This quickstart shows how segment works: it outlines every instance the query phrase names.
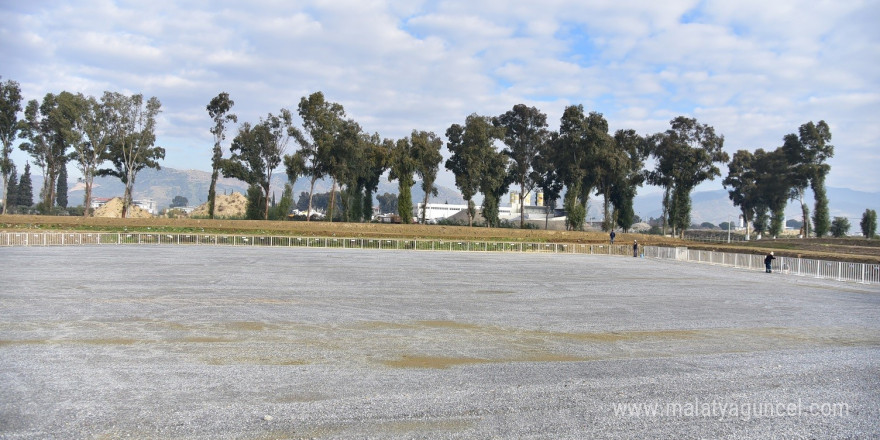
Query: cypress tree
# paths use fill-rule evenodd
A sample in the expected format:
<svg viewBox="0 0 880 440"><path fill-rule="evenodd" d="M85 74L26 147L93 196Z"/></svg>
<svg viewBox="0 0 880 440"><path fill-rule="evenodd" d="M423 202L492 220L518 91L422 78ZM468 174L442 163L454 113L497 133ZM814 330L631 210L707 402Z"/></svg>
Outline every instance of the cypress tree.
<svg viewBox="0 0 880 440"><path fill-rule="evenodd" d="M33 204L33 187L31 177L29 161L27 162L24 171L20 179L17 191L17 198L15 206L22 206L31 207Z"/></svg>
<svg viewBox="0 0 880 440"><path fill-rule="evenodd" d="M58 179L56 187L56 205L62 208L67 208L68 202L68 188L67 179L68 177L66 164L63 164L59 172Z"/></svg>

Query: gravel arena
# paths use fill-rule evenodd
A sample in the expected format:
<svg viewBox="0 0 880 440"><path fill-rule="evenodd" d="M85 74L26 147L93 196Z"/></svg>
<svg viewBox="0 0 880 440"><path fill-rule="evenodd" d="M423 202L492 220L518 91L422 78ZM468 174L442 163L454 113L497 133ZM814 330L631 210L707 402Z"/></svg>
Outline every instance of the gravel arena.
<svg viewBox="0 0 880 440"><path fill-rule="evenodd" d="M78 439L487 438L581 439L588 438L867 439L880 436L880 287L671 261L614 256L199 246L131 246L0 248L0 439Z"/></svg>

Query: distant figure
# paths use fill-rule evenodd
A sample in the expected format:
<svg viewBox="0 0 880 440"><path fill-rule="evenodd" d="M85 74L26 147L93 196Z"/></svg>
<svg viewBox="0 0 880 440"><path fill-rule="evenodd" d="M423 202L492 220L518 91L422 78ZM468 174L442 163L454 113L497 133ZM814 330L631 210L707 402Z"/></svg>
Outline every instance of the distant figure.
<svg viewBox="0 0 880 440"><path fill-rule="evenodd" d="M633 257L638 257L638 250L639 244L638 246L637 240L634 240L633 247Z"/></svg>
<svg viewBox="0 0 880 440"><path fill-rule="evenodd" d="M772 273L771 265L773 260L775 259L774 252L771 251L765 258L764 261L765 266L766 270L766 273Z"/></svg>
<svg viewBox="0 0 880 440"><path fill-rule="evenodd" d="M615 230L614 232L613 229L610 233L610 241L612 245L614 244L614 240L616 236Z"/></svg>

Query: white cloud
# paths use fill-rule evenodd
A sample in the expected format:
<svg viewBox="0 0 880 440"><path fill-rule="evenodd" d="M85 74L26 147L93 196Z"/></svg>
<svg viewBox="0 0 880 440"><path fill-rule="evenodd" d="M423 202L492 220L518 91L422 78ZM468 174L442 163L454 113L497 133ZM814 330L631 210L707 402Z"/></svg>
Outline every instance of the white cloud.
<svg viewBox="0 0 880 440"><path fill-rule="evenodd" d="M727 150L773 148L805 121L824 119L831 124L838 153L828 183L862 189L880 188L880 178L873 172L880 135L873 122L880 109L877 94L880 77L880 32L874 22L880 14L880 4L866 0L849 2L679 0L667 2L614 0L484 1L303 1L210 2L157 0L146 3L98 0L72 5L62 2L14 2L0 6L0 59L4 60L3 78L21 81L27 100L64 89L99 96L105 89L156 96L164 103L159 142L167 145L166 166L205 169L211 164L206 103L220 91L230 92L242 121L253 121L284 106L294 110L301 97L318 90L340 104L367 130L389 137L405 136L413 129L430 130L442 135L451 123L461 123L469 113L498 114L521 102L543 109L554 129L565 105L582 104L605 115L612 129L633 128L643 134L668 129L668 121L679 114L694 116L725 134Z"/></svg>

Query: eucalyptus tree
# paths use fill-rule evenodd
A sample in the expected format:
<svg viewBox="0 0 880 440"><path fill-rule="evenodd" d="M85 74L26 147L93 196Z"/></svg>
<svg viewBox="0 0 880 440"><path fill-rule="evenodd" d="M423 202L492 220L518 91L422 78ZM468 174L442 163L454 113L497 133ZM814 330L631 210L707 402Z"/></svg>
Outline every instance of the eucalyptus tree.
<svg viewBox="0 0 880 440"><path fill-rule="evenodd" d="M4 82L0 82L0 145L0 175L2 175L3 192L2 195L3 214L7 212L8 199L8 189L10 186L10 176L14 169L14 165L11 159L12 145L18 135L20 127L18 120L18 114L22 109L22 98L19 84L11 79Z"/></svg>
<svg viewBox="0 0 880 440"><path fill-rule="evenodd" d="M301 148L295 153L299 157L293 161L304 164L302 170L305 175L310 177L309 202L307 221L311 218L312 205L315 183L329 174L332 160L332 150L342 127L345 115L342 105L326 101L322 92L319 91L301 99L298 108L298 112L303 121L303 133L295 137Z"/></svg>
<svg viewBox="0 0 880 440"><path fill-rule="evenodd" d="M231 158L223 160L222 170L224 177L232 177L243 181L254 187L260 188L261 193L261 217L267 220L269 211L269 195L271 179L275 169L279 167L286 152L290 139L299 136L297 129L292 125L292 115L290 111L282 108L277 116L270 112L265 119L261 118L260 122L253 126L249 123L242 124L230 147Z"/></svg>
<svg viewBox="0 0 880 440"><path fill-rule="evenodd" d="M229 123L237 123L238 118L236 114L230 112L235 103L226 92L221 92L208 103L206 109L214 124L210 130L213 137L214 143L212 154L212 173L208 196L208 211L210 218L214 219L215 211L216 187L222 165L223 155L221 144L225 139L226 125Z"/></svg>
<svg viewBox="0 0 880 440"><path fill-rule="evenodd" d="M632 225L635 217L634 202L638 187L644 182L645 178L643 171L644 165L648 152L645 138L638 135L633 129L617 130L613 137L616 150L624 153L625 160L623 165L614 178L610 186L610 198L615 210L615 221L618 227L627 232Z"/></svg>
<svg viewBox="0 0 880 440"><path fill-rule="evenodd" d="M825 162L834 155L834 147L830 143L831 137L830 126L823 120L814 124L813 121L800 125L798 135L790 134L785 136L783 148L787 159L790 163L792 175L797 179L794 187L800 190L801 196L805 185L805 181L809 181L810 186L813 191L815 204L813 215L813 225L816 236L822 237L828 233L830 226L830 216L828 208L828 200L824 184L825 178L830 170L830 166ZM807 224L805 204L801 201L805 219L804 224Z"/></svg>
<svg viewBox="0 0 880 440"><path fill-rule="evenodd" d="M582 105L565 107L561 118L559 131L554 140L553 158L559 177L565 188L564 208L566 212L566 227L570 230L578 230L583 228L584 219L586 214L583 206L577 202L577 197L580 192L580 186L586 173L582 166L591 154L586 140L586 119Z"/></svg>
<svg viewBox="0 0 880 440"><path fill-rule="evenodd" d="M705 124L699 124L696 119L679 116L670 121L671 128L665 132L652 136L650 150L656 161L655 169L648 174L649 182L664 186L664 209L673 227L673 234L683 234L690 224L690 216L691 204L690 195L695 187L706 180L712 180L721 173L715 163L729 161L729 155L723 151L723 136L716 135L713 128Z"/></svg>
<svg viewBox="0 0 880 440"><path fill-rule="evenodd" d="M761 206L766 206L770 214L770 223L768 232L775 237L780 235L784 227L784 211L788 199L790 195L789 178L786 174L787 168L787 162L781 147L775 150L766 152L762 149L757 149L754 155L756 174L756 187Z"/></svg>
<svg viewBox="0 0 880 440"><path fill-rule="evenodd" d="M617 186L626 184L626 177L629 177L630 159L630 152L627 148L632 149L633 156L637 156L639 145L637 139L632 139L631 136L638 138L634 131L630 133L623 132L619 133L621 143L617 143L618 139L609 135L607 120L599 113L594 114L595 123L592 137L594 140L591 164L592 172L595 176L596 193L603 195L603 212L602 231L609 231L613 229L615 224L611 209L611 202ZM620 191L619 196L627 195L628 191ZM636 194L632 190L633 198Z"/></svg>
<svg viewBox="0 0 880 440"><path fill-rule="evenodd" d="M497 151L493 148L485 153L482 159L484 162L484 172L481 174L479 187L480 191L483 195L482 210L482 214L486 222L486 227L498 227L500 223L499 215L500 211L499 207L501 198L508 190L508 188L511 183L511 174L506 171L510 165L508 156L502 151Z"/></svg>
<svg viewBox="0 0 880 440"><path fill-rule="evenodd" d="M373 195L377 190L382 176L388 168L388 163L391 150L391 141L386 142L381 139L377 132L372 135L362 135L362 142L363 147L362 154L362 163L360 178L363 182L362 220L368 221L372 218L373 210Z"/></svg>
<svg viewBox="0 0 880 440"><path fill-rule="evenodd" d="M42 104L36 100L31 100L27 103L24 113L25 118L20 125L22 136L27 141L20 143L19 148L30 155L37 166L42 170L43 178L43 184L40 196L42 209L47 210L53 206L57 164L57 158L64 156L66 145L59 134L57 114L51 115L57 104L57 97L50 93L45 95Z"/></svg>
<svg viewBox="0 0 880 440"><path fill-rule="evenodd" d="M99 168L107 158L108 153L112 140L111 126L109 124L111 118L108 103L103 100L99 102L95 97L82 98L82 125L83 141L74 145L73 159L82 176L82 181L84 185L83 215L87 217L91 215L91 205L94 180Z"/></svg>
<svg viewBox="0 0 880 440"><path fill-rule="evenodd" d="M108 159L114 167L98 170L98 176L113 176L119 178L125 186L123 201L122 217L125 218L132 201L132 195L137 173L144 168L160 169L159 161L165 157L165 149L155 145L155 138L156 119L161 110L161 102L155 97L151 97L145 103L142 94L126 96L117 92L105 92L102 99L108 110L108 125L112 141L108 153Z"/></svg>
<svg viewBox="0 0 880 440"><path fill-rule="evenodd" d="M534 178L536 187L541 189L544 197L545 215L545 229L548 229L551 210L556 207L556 203L560 196L564 185L554 161L554 158L560 154L554 149L561 144L557 141L558 135L556 132L551 132L547 140L540 149L538 154L533 163Z"/></svg>
<svg viewBox="0 0 880 440"><path fill-rule="evenodd" d="M413 130L411 137L413 158L416 164L416 173L419 177L421 181L421 187L424 192L424 199L422 203L421 223L426 223L426 212L428 200L431 195L436 196L438 192L434 184L436 179L440 164L443 158L440 152L443 145L442 139L432 132L420 131Z"/></svg>
<svg viewBox="0 0 880 440"><path fill-rule="evenodd" d="M753 153L747 150L738 150L733 156L728 165L728 174L722 182L725 189L729 187L728 193L730 199L735 206L739 207L746 227L746 240L748 240L749 234L749 225L753 220L756 207L759 201L758 196L755 157Z"/></svg>
<svg viewBox="0 0 880 440"><path fill-rule="evenodd" d="M396 141L390 155L389 167L390 165L389 181L397 180L399 185L398 206L398 214L401 218L402 223L407 224L412 222L412 212L413 210L411 188L415 184L414 175L418 166L413 154L413 146L410 138L406 137Z"/></svg>
<svg viewBox="0 0 880 440"><path fill-rule="evenodd" d="M460 191L467 204L468 224L472 227L475 214L473 197L480 192L481 180L486 171L488 158L496 152L494 141L501 138L501 130L492 124L491 118L474 114L467 117L464 125L453 124L446 130L447 148L451 154L444 166L454 174L456 186Z"/></svg>
<svg viewBox="0 0 880 440"><path fill-rule="evenodd" d="M361 206L362 198L358 196L361 192L363 182L360 178L363 171L363 155L364 149L362 128L354 121L350 119L342 121L341 127L329 152L328 173L332 180L330 204L327 217L332 221L334 214L337 187L339 187L343 196L341 200L343 206L342 218L352 221L355 216L359 218L362 211Z"/></svg>
<svg viewBox="0 0 880 440"><path fill-rule="evenodd" d="M504 129L503 141L507 147L502 152L510 158L510 166L509 171L512 181L519 186L520 228L524 227L524 200L527 194L533 190L536 185L536 176L533 172L533 166L543 144L549 140L549 132L547 128L547 118L545 114L535 107L529 107L523 104L517 104L510 110L499 116L493 118L493 125Z"/></svg>
<svg viewBox="0 0 880 440"><path fill-rule="evenodd" d="M596 185L597 173L596 151L600 145L608 141L608 126L602 115L595 112L585 115L582 105L566 107L561 118L559 131L553 151L557 153L553 159L556 164L559 175L566 188L564 204L567 215L566 224L569 230L579 230L583 228L589 201L589 197Z"/></svg>

